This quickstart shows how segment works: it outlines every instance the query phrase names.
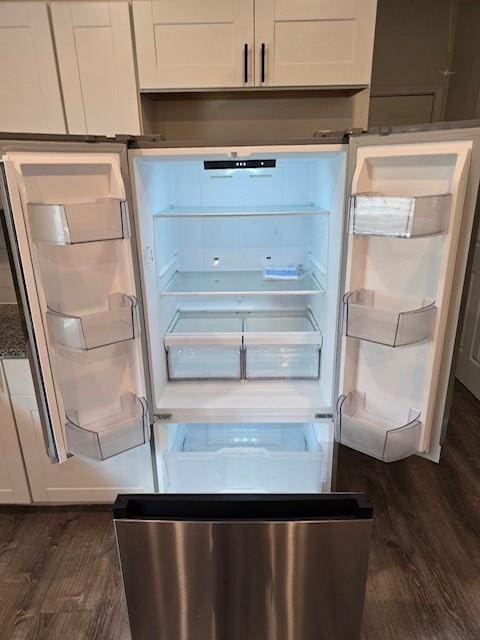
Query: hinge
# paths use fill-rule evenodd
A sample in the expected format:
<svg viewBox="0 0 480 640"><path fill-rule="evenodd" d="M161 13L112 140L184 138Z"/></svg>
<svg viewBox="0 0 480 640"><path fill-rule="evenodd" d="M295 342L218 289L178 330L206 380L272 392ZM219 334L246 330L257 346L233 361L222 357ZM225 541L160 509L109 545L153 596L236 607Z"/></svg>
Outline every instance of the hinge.
<svg viewBox="0 0 480 640"><path fill-rule="evenodd" d="M172 421L173 417L173 414L169 413L166 413L162 414L155 414L154 418L158 421Z"/></svg>

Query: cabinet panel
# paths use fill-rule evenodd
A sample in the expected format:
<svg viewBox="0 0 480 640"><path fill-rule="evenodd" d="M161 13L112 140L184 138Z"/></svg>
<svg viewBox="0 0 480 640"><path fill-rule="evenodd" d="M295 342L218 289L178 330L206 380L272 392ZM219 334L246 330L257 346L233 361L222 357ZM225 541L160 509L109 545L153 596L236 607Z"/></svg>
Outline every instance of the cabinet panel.
<svg viewBox="0 0 480 640"><path fill-rule="evenodd" d="M263 86L369 85L370 81L376 11L376 0L342 0L338 2L329 0L257 0L255 6L255 20L256 84ZM266 71L262 75L262 66Z"/></svg>
<svg viewBox="0 0 480 640"><path fill-rule="evenodd" d="M72 2L68 3L53 3L51 7L68 128L69 133L107 134L140 133L140 125L128 2L83 3Z"/></svg>
<svg viewBox="0 0 480 640"><path fill-rule="evenodd" d="M216 88L249 86L253 84L253 0L210 0L200 3L189 0L134 0L133 6L140 88L145 89ZM245 45L247 45L247 79L245 82Z"/></svg>
<svg viewBox="0 0 480 640"><path fill-rule="evenodd" d="M46 2L1 2L0 7L0 85L2 89L0 104L0 127L2 131L34 133L66 133L61 96Z"/></svg>
<svg viewBox="0 0 480 640"><path fill-rule="evenodd" d="M65 502L74 503L83 502L92 503L113 501L118 493L131 492L150 492L154 490L151 454L149 444L131 450L106 461L98 462L77 457L70 458L62 464L51 464L46 453L35 395L27 394L12 394L11 401L25 461L29 481L34 502ZM18 383L21 369L28 382L24 383L23 390L27 390L31 384L31 377L27 360L10 361L8 363L18 362L22 364L7 369L7 377L10 389L22 390ZM10 384L10 372L14 383Z"/></svg>
<svg viewBox="0 0 480 640"><path fill-rule="evenodd" d="M22 456L13 415L2 365L0 361L0 503L4 504L13 503L29 503L31 500Z"/></svg>

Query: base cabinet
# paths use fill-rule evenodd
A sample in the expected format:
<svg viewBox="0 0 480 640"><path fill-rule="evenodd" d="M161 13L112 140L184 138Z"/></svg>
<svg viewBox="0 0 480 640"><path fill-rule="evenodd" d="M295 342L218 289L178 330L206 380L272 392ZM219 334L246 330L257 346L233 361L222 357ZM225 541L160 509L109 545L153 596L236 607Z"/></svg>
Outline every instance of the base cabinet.
<svg viewBox="0 0 480 640"><path fill-rule="evenodd" d="M0 504L25 504L31 502L30 493L23 459L14 419L3 368L0 361Z"/></svg>
<svg viewBox="0 0 480 640"><path fill-rule="evenodd" d="M105 461L99 462L78 457L73 457L60 464L52 464L46 455L38 409L29 367L28 360L5 360L4 365L11 398L11 402L21 444L33 501L44 503L98 503L114 501L118 493L152 492L154 488L150 444L136 448Z"/></svg>

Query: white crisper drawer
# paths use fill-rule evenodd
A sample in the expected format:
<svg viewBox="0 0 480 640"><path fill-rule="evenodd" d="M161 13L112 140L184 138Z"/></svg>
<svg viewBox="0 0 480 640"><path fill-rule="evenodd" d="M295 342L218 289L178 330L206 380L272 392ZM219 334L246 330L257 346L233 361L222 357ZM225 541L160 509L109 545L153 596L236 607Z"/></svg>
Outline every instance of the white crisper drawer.
<svg viewBox="0 0 480 640"><path fill-rule="evenodd" d="M234 313L183 312L179 310L165 336L164 341L167 356L169 380L224 379L241 379L242 317Z"/></svg>
<svg viewBox="0 0 480 640"><path fill-rule="evenodd" d="M169 449L164 455L165 491L173 493L194 492L282 492L297 493L322 491L322 472L323 452L312 424L197 424L170 425L175 431Z"/></svg>
<svg viewBox="0 0 480 640"><path fill-rule="evenodd" d="M250 313L244 323L245 373L247 379L318 379L320 371L320 354L322 343L322 336L310 312L278 312Z"/></svg>

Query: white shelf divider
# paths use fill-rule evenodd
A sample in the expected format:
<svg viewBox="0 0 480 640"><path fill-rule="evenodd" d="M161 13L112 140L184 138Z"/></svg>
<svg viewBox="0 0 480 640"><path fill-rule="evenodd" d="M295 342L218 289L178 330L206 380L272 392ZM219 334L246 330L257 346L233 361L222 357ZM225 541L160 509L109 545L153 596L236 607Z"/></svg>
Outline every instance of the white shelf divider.
<svg viewBox="0 0 480 640"><path fill-rule="evenodd" d="M228 217L269 216L281 216L328 215L330 211L308 204L301 204L297 205L272 205L225 207L178 207L174 206L154 213L155 217L180 218Z"/></svg>

